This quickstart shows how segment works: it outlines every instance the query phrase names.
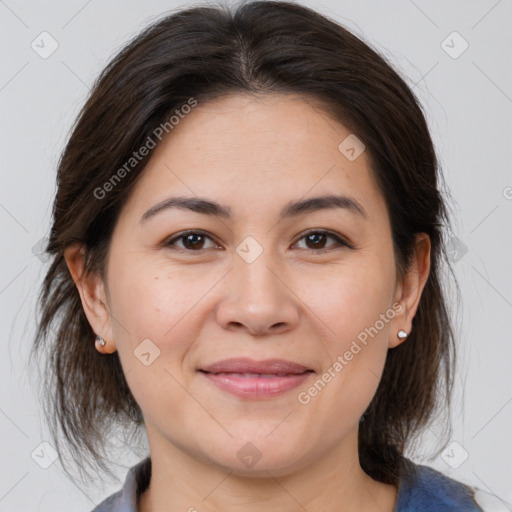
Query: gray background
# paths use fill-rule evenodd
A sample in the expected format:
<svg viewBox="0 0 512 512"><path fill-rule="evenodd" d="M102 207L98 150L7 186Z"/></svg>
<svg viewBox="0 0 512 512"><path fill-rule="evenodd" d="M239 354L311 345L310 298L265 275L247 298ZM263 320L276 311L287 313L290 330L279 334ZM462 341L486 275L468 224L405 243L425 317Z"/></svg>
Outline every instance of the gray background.
<svg viewBox="0 0 512 512"><path fill-rule="evenodd" d="M488 510L512 510L512 396L510 320L512 316L511 228L512 210L512 177L510 159L512 108L511 36L512 0L434 1L413 0L371 1L336 0L304 3L336 19L382 52L405 76L424 105L448 185L455 200L456 238L453 242L453 257L463 299L457 319L460 361L454 405L454 434L446 451L429 461L437 433L430 429L415 459L481 489L480 498ZM98 73L129 38L167 10L193 2L115 0L106 3L98 0L48 1L0 0L1 63L0 68L0 145L1 159L0 220L1 232L0 303L2 337L0 425L1 443L0 511L90 511L101 499L118 489L120 482L100 482L90 488L71 482L57 462L52 464L52 448L40 443L50 439L42 424L42 414L27 368L27 357L34 330L35 297L47 264L37 256L37 244L48 232L54 188L56 165L72 123ZM38 36L46 30L58 44L56 51L44 59L30 46L45 37L44 52L51 48L49 36ZM128 467L137 461L140 455L125 451L117 474L122 482Z"/></svg>

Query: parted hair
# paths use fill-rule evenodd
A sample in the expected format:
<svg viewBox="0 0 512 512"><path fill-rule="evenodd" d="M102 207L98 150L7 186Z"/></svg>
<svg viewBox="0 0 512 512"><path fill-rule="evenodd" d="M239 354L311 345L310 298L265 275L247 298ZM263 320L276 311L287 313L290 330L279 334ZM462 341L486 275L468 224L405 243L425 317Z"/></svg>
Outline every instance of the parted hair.
<svg viewBox="0 0 512 512"><path fill-rule="evenodd" d="M249 1L230 7L226 5L199 5L165 13L125 45L100 73L72 127L58 164L52 223L46 250L49 261L38 299L37 326L31 356L44 354L45 369L41 389L44 411L59 453L67 447L77 467L110 470L106 447L110 435L126 439L144 427L142 412L127 384L117 352L101 355L95 348L95 335L86 317L64 257L65 248L78 241L85 249L85 271L103 274L110 241L120 211L151 155L146 155L100 198L98 191L178 108L193 99L200 104L231 94L297 94L316 102L329 115L344 125L364 143L371 162L371 173L385 200L389 216L397 275L404 276L410 263L417 233L428 233L431 243L431 268L407 340L389 351L378 388L359 425L359 455L362 468L373 478L381 482L398 484L407 451L433 420L450 409L455 363L454 329L450 313L447 282L456 282L446 248L451 227L446 189L422 105L395 67L369 44L332 19L300 4L277 1Z"/></svg>

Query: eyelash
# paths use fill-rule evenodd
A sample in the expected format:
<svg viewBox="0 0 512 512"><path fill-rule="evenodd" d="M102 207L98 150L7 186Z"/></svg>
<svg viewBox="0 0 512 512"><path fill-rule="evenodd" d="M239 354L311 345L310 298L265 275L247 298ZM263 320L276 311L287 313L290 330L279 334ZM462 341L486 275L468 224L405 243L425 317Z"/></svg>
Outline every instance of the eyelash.
<svg viewBox="0 0 512 512"><path fill-rule="evenodd" d="M353 249L352 245L338 235L328 230L314 229L303 234L294 244L294 245L311 234L318 234L325 235L336 240L336 243L329 247L320 249L304 249L309 252L314 253L325 253L341 246ZM211 240L216 243L206 232L199 230L188 230L182 232L175 236L164 241L163 245L166 247L170 247L175 246L175 242L193 234L201 235ZM192 250L180 247L177 248L180 250L191 253L197 252L198 253L205 249Z"/></svg>

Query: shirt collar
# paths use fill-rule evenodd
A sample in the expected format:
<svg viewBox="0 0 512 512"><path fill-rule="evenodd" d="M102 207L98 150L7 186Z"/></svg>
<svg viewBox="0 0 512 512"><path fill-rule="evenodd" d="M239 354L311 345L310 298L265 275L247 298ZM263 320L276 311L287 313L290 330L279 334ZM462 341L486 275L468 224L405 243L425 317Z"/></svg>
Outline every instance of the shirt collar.
<svg viewBox="0 0 512 512"><path fill-rule="evenodd" d="M129 469L123 487L116 497L110 508L104 508L105 512L138 512L138 497L148 488L151 476L151 462L150 455ZM98 512L102 512L101 508Z"/></svg>

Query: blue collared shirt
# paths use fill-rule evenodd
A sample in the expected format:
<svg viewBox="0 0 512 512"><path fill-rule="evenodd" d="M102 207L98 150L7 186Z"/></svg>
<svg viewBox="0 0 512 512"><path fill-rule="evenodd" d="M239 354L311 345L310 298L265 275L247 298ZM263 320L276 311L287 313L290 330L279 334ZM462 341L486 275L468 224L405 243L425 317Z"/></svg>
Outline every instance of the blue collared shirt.
<svg viewBox="0 0 512 512"><path fill-rule="evenodd" d="M408 461L415 473L410 480L405 479L399 483L397 499L394 512L483 512L471 496L470 488L429 467ZM140 494L146 490L149 484L151 473L151 461L149 456L130 469L127 474L123 488L100 503L92 512L138 512L137 501Z"/></svg>

